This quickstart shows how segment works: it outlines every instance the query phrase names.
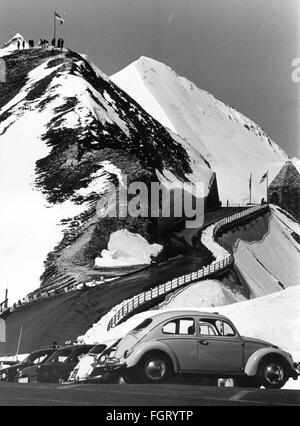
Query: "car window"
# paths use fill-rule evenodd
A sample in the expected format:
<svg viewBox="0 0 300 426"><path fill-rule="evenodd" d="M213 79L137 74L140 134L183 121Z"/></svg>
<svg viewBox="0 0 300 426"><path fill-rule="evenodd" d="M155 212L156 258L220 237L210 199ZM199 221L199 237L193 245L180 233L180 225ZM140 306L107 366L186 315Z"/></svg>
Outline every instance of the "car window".
<svg viewBox="0 0 300 426"><path fill-rule="evenodd" d="M45 360L47 357L47 355L41 355L41 356L35 359L33 363L35 365L40 364L45 361Z"/></svg>
<svg viewBox="0 0 300 426"><path fill-rule="evenodd" d="M84 347L76 350L71 358L70 362L74 363L78 363L80 359L81 356L87 354L89 352L90 348L88 347Z"/></svg>
<svg viewBox="0 0 300 426"><path fill-rule="evenodd" d="M103 344L102 345L98 345L93 348L92 349L90 352L91 354L98 355L102 353L107 347L107 345Z"/></svg>
<svg viewBox="0 0 300 426"><path fill-rule="evenodd" d="M39 351L41 352L36 352L29 355L23 362L23 364L32 364L36 365L40 363L41 363L47 359L51 353L51 351Z"/></svg>
<svg viewBox="0 0 300 426"><path fill-rule="evenodd" d="M220 335L226 337L233 337L237 334L236 333L230 324L225 321L217 320L216 322L216 326L218 330Z"/></svg>
<svg viewBox="0 0 300 426"><path fill-rule="evenodd" d="M72 351L71 347L70 349L62 349L57 351L51 356L47 362L47 364L54 363L63 363L67 361L72 352Z"/></svg>
<svg viewBox="0 0 300 426"><path fill-rule="evenodd" d="M195 335L195 322L193 318L180 318L171 321L164 325L162 330L164 334L179 335Z"/></svg>
<svg viewBox="0 0 300 426"><path fill-rule="evenodd" d="M153 321L151 318L147 318L149 319L146 319L136 327L132 330L135 331L140 331L148 327Z"/></svg>
<svg viewBox="0 0 300 426"><path fill-rule="evenodd" d="M227 321L211 318L201 318L201 321L209 324L212 325L215 330L217 335L224 337L234 337L236 336L236 332L233 328Z"/></svg>
<svg viewBox="0 0 300 426"><path fill-rule="evenodd" d="M202 335L209 336L213 336L218 335L217 331L216 330L212 325L208 323L199 321L199 334Z"/></svg>

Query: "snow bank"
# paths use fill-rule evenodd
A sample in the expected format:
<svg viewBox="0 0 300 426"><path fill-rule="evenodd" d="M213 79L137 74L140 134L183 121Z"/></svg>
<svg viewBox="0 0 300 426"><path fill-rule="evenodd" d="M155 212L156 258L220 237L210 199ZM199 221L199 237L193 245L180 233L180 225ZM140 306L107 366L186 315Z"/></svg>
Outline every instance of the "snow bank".
<svg viewBox="0 0 300 426"><path fill-rule="evenodd" d="M212 307L228 305L246 300L246 298L240 293L234 289L227 287L217 280L205 280L194 283L189 286L179 290L167 298L166 301L161 304L160 308L166 307L175 309L184 307L186 308L195 307L199 308L211 306Z"/></svg>
<svg viewBox="0 0 300 426"><path fill-rule="evenodd" d="M93 344L104 343L104 341L109 340L115 338L115 333L114 332L118 327L113 329L108 332L107 329L110 320L122 307L128 303L130 299L129 299L122 302L114 307L86 332L86 334L77 338L77 343Z"/></svg>
<svg viewBox="0 0 300 426"><path fill-rule="evenodd" d="M108 250L103 250L101 254L102 257L96 258L95 262L95 266L100 267L118 267L136 265L151 264L151 257L155 257L160 253L163 248L160 244L149 244L141 235L132 233L125 229L114 232L110 235L110 239L108 245Z"/></svg>
<svg viewBox="0 0 300 426"><path fill-rule="evenodd" d="M271 205L271 215L268 233L262 241L251 243L243 241L238 242L236 251L234 255L236 266L247 281L254 297L258 297L282 290L282 286L285 288L300 284L300 254L299 245L292 235L294 233L300 236L300 225L281 212L277 207Z"/></svg>

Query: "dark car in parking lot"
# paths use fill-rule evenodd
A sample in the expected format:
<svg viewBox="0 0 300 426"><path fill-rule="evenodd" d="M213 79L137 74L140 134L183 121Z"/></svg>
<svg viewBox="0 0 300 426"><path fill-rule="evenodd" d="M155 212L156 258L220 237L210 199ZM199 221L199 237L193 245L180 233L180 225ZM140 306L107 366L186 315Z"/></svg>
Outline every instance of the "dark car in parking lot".
<svg viewBox="0 0 300 426"><path fill-rule="evenodd" d="M39 365L26 368L19 374L18 381L20 383L58 383L61 381L66 381L71 373L77 365L81 356L87 354L92 349L94 345L70 345L56 350L52 355L43 365Z"/></svg>
<svg viewBox="0 0 300 426"><path fill-rule="evenodd" d="M13 382L17 380L18 375L26 368L32 366L35 368L39 365L41 365L47 361L55 351L57 350L53 348L44 349L36 351L32 353L20 363L15 364L0 371L0 380L2 381Z"/></svg>

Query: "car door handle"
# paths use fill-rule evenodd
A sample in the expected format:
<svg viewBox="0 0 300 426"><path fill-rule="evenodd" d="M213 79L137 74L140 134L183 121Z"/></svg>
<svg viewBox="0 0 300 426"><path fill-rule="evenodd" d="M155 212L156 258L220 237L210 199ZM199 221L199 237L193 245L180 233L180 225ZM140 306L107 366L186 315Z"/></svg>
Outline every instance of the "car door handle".
<svg viewBox="0 0 300 426"><path fill-rule="evenodd" d="M204 340L200 340L199 343L203 345L207 345L210 343L208 341Z"/></svg>

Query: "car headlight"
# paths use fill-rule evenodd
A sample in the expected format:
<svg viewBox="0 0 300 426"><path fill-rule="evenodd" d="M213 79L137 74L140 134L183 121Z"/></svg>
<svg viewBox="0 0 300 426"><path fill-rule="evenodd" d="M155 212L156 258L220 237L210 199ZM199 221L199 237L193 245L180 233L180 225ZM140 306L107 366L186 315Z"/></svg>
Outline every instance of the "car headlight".
<svg viewBox="0 0 300 426"><path fill-rule="evenodd" d="M5 381L7 378L7 374L4 372L2 372L1 375L1 380Z"/></svg>
<svg viewBox="0 0 300 426"><path fill-rule="evenodd" d="M100 357L100 363L105 363L108 357L105 355L104 355Z"/></svg>

